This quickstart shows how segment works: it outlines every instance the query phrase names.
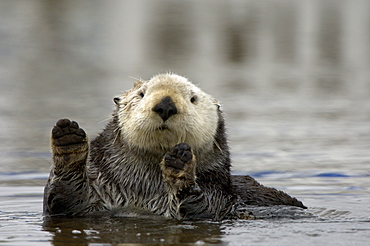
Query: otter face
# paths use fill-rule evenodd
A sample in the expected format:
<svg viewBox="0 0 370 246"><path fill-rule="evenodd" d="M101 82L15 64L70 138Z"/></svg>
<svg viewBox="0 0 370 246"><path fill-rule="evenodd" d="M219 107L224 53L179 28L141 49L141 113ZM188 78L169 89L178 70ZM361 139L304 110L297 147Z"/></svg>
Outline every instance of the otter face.
<svg viewBox="0 0 370 246"><path fill-rule="evenodd" d="M114 98L118 108L119 125L124 139L130 146L152 152L158 152L162 153L170 149L177 144L183 142L188 143L194 151L200 150L204 150L212 148L218 124L218 105L217 101L190 82L186 78L172 74L164 74L153 77L148 81L135 83L134 88L126 92L118 98Z"/></svg>

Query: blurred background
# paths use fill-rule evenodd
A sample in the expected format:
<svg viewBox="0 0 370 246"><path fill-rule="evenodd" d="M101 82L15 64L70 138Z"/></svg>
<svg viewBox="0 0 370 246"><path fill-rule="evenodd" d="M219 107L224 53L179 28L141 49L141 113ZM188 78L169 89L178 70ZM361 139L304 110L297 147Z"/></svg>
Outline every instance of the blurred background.
<svg viewBox="0 0 370 246"><path fill-rule="evenodd" d="M136 78L148 79L153 75L169 71L185 76L221 102L226 117L235 173L250 173L268 185L291 189L295 192L353 192L353 188L362 192L369 190L370 130L370 1L364 0L279 0L246 1L237 0L173 1L69 0L0 0L0 182L4 185L44 185L51 162L49 148L49 132L59 118L67 117L78 121L93 139L103 128L113 109L112 98L131 87ZM338 181L341 186L328 191L327 182L332 185Z"/></svg>

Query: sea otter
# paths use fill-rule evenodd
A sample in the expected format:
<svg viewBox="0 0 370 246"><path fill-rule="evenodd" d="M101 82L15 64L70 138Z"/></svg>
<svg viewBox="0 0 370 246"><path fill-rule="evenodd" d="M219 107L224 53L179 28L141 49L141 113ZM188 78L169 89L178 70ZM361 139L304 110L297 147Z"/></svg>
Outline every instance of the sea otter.
<svg viewBox="0 0 370 246"><path fill-rule="evenodd" d="M231 163L223 116L218 102L185 78L174 74L160 74L147 81L137 81L132 88L114 99L116 106L111 119L104 130L90 143L84 130L75 122L65 118L58 121L52 130L51 141L53 164L44 192L44 215L80 216L102 211L111 211L134 208L144 210L173 219L196 219L209 218L218 221L233 213L236 203L260 205L268 205L283 204L304 207L301 202L280 191L262 186L249 176L230 176Z"/></svg>

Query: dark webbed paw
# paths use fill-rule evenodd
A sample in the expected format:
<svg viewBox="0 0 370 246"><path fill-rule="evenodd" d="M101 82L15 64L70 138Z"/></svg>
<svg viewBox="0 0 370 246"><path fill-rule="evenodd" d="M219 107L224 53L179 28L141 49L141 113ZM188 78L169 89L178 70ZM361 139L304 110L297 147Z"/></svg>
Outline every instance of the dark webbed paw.
<svg viewBox="0 0 370 246"><path fill-rule="evenodd" d="M167 187L175 193L184 189L189 188L194 189L194 187L197 187L196 182L195 168L196 164L195 158L193 154L189 145L185 143L180 143L174 147L165 155L161 164L161 167L164 180L167 184Z"/></svg>
<svg viewBox="0 0 370 246"><path fill-rule="evenodd" d="M53 144L57 146L63 146L77 144L81 143L86 142L86 135L85 131L81 128L80 129L78 123L74 121L70 121L69 119L60 119L56 124L52 130L52 134Z"/></svg>
<svg viewBox="0 0 370 246"><path fill-rule="evenodd" d="M171 151L166 154L164 159L165 161L165 167L168 168L172 168L179 171L184 169L185 165L189 163L192 159L193 157L190 146L188 144L184 143L179 143L181 144L176 145Z"/></svg>
<svg viewBox="0 0 370 246"><path fill-rule="evenodd" d="M85 163L88 151L88 139L86 134L84 130L80 128L77 122L65 119L58 120L51 133L51 144L55 166L62 167L67 164L78 163Z"/></svg>

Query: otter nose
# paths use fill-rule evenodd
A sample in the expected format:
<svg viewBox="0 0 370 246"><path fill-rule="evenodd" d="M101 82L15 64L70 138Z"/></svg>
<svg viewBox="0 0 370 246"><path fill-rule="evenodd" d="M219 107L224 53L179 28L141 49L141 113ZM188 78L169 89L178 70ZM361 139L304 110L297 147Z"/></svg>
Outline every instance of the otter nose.
<svg viewBox="0 0 370 246"><path fill-rule="evenodd" d="M175 105L170 97L164 97L153 109L163 120L164 121L165 121L171 116L175 114L177 114L177 109Z"/></svg>

